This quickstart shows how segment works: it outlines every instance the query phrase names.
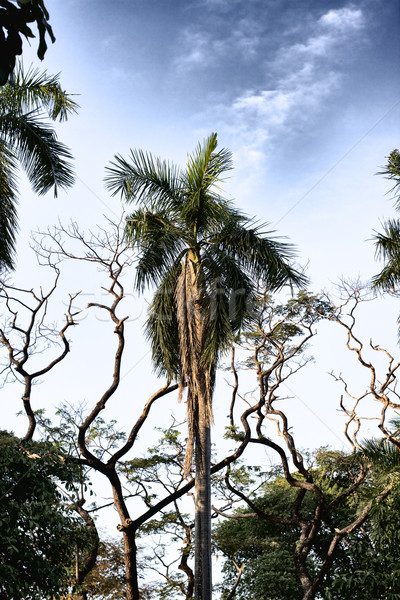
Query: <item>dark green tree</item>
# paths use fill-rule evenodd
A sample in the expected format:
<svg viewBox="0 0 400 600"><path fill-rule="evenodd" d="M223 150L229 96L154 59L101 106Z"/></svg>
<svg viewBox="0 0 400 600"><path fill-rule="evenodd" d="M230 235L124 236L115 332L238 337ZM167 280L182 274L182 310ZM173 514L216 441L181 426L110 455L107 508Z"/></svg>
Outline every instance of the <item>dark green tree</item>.
<svg viewBox="0 0 400 600"><path fill-rule="evenodd" d="M218 553L222 553L225 560L223 569L224 581L221 587L222 598L227 598L237 574L237 568L243 564L243 571L234 598L238 600L287 600L301 600L304 594L297 578L293 556L293 549L299 537L298 529L278 523L245 516L250 513L250 509L238 511L235 518L224 519L214 530L214 543ZM256 501L257 508L268 512L273 506L274 514L284 518L290 518L290 510L295 498L295 491L287 485L283 477L277 477L263 486L263 493Z"/></svg>
<svg viewBox="0 0 400 600"><path fill-rule="evenodd" d="M326 600L380 600L400 598L399 535L400 527L400 491L397 460L397 475L393 476L391 493L385 497L379 497L378 491L381 487L383 474L380 468L374 468L362 487L336 504L334 510L324 513L322 526L307 560L309 573L316 573L325 556L336 530L354 519L371 496L375 498L368 519L340 542L336 548L331 566L320 586L316 597ZM226 598L236 576L236 565L244 564L243 572L234 596L235 600L302 600L304 593L297 577L293 555L299 540L300 528L294 524L284 523L278 520L290 520L296 493L279 473L273 472L253 502L255 507L262 513L276 516L274 520L256 518L250 508L236 512L236 518L225 519L216 527L214 537L216 546L226 559L224 566L224 582L222 586L222 598ZM341 453L322 450L316 454L316 462L313 472L315 482L321 486L328 505L350 485L356 475L357 457L347 458ZM301 507L301 516L304 521L311 520L315 509L315 499L307 493Z"/></svg>
<svg viewBox="0 0 400 600"><path fill-rule="evenodd" d="M23 43L22 36L26 38L34 38L35 36L30 26L31 23L36 23L39 35L39 43L37 53L38 57L43 60L47 48L46 33L54 44L55 38L52 29L48 21L49 15L45 6L43 0L0 0L0 86L5 85L12 76L15 65L16 57L22 54L22 47Z"/></svg>
<svg viewBox="0 0 400 600"><path fill-rule="evenodd" d="M68 189L74 182L73 170L70 161L72 157L67 147L58 140L53 127L47 121L66 120L71 113L76 112L78 104L62 89L58 76L50 76L35 70L30 70L25 74L20 66L16 71L14 85L7 84L0 89L0 267L12 268L17 226L17 201L18 197L17 172L19 165L25 171L35 193L42 195L52 189L56 197L59 189Z"/></svg>
<svg viewBox="0 0 400 600"><path fill-rule="evenodd" d="M195 600L211 600L211 491L210 480L212 400L218 358L231 345L234 335L248 319L258 286L266 286L272 291L286 284L304 285L306 279L290 265L294 251L290 245L274 239L219 194L219 183L232 166L231 153L224 149L217 151L217 134L212 135L188 157L187 168L181 169L140 150L132 151L128 161L118 155L108 170L106 185L115 194L121 194L127 204L135 203L139 207L127 218L126 235L138 252L136 287L142 292L149 284L157 286L147 322L147 334L152 346L154 366L158 372L179 380L182 390L187 386L187 396L189 438L185 473L189 474L194 446L196 479L195 572Z"/></svg>
<svg viewBox="0 0 400 600"><path fill-rule="evenodd" d="M75 548L88 542L79 518L68 506L69 502L59 489L59 484L69 487L76 478L76 469L66 461L55 447L42 442L23 442L11 434L3 431L0 435L0 467L1 471L0 488L0 597L13 599L22 598L38 600L58 598L70 585L75 559Z"/></svg>

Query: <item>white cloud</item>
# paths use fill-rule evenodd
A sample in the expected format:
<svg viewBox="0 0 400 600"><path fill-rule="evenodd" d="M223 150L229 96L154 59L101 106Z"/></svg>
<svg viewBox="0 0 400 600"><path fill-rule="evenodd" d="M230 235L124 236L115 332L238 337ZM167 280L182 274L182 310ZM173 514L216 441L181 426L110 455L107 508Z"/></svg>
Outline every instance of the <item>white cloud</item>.
<svg viewBox="0 0 400 600"><path fill-rule="evenodd" d="M208 50L210 40L208 35L198 32L194 32L188 30L184 32L184 38L182 44L183 51L179 58L176 61L176 66L181 69L191 68L192 66L204 64L207 60Z"/></svg>
<svg viewBox="0 0 400 600"><path fill-rule="evenodd" d="M290 86L286 85L286 89L270 90L264 90L258 93L248 92L236 100L232 105L233 111L238 118L255 117L260 126L272 133L276 126L282 126L291 118L301 119L308 118L310 109L317 109L326 98L338 87L340 79L339 75L332 71L326 73L323 78L315 80L309 79L300 79L297 85Z"/></svg>
<svg viewBox="0 0 400 600"><path fill-rule="evenodd" d="M255 143L264 143L284 127L287 133L292 125L315 118L316 114L322 111L332 96L340 87L343 77L342 71L336 66L338 49L348 53L346 42L353 39L355 30L360 30L364 24L364 17L361 9L346 7L338 10L331 10L314 22L305 39L279 49L274 60L269 63L269 72L274 72L276 76L273 89L265 88L249 90L233 101L229 113L231 118L240 125L242 132L247 126L249 137L253 135L253 147L256 152ZM254 137L254 127L258 133Z"/></svg>
<svg viewBox="0 0 400 600"><path fill-rule="evenodd" d="M330 10L319 19L319 23L325 27L342 31L346 31L363 28L364 24L364 16L362 11L360 8L345 7L335 10Z"/></svg>
<svg viewBox="0 0 400 600"><path fill-rule="evenodd" d="M198 30L193 27L187 28L181 35L180 43L178 44L180 53L175 62L175 66L180 70L186 70L200 66L205 67L216 64L226 57L230 57L234 54L240 54L240 57L246 59L256 56L261 39L261 33L259 25L250 19L241 19L227 36L223 38L212 37L212 33Z"/></svg>
<svg viewBox="0 0 400 600"><path fill-rule="evenodd" d="M292 55L307 54L315 56L323 56L327 54L331 47L335 42L334 36L324 35L309 38L306 43L300 43L292 45L290 48L286 49L287 55L285 56Z"/></svg>
<svg viewBox="0 0 400 600"><path fill-rule="evenodd" d="M226 125L219 125L220 130L230 135L235 141L233 146L247 175L244 179L246 186L255 177L259 169L264 169L266 152L270 152L277 136L289 139L293 132L316 126L318 115L322 115L331 104L343 81L345 73L338 58L338 53L348 54L356 35L360 35L364 22L362 10L349 7L328 12L303 29L282 32L281 39L287 39L289 35L296 35L293 44L278 47L274 58L265 64L265 86L260 85L244 92L235 98L229 106L221 105L210 110L209 120L213 123L217 121Z"/></svg>
<svg viewBox="0 0 400 600"><path fill-rule="evenodd" d="M295 43L289 46L282 47L278 53L276 63L284 66L285 63L291 64L295 61L301 61L303 57L307 56L316 58L329 56L330 53L339 49L354 32L363 28L365 24L363 10L347 7L336 10L331 10L321 16L315 24L311 33L307 39L303 42Z"/></svg>

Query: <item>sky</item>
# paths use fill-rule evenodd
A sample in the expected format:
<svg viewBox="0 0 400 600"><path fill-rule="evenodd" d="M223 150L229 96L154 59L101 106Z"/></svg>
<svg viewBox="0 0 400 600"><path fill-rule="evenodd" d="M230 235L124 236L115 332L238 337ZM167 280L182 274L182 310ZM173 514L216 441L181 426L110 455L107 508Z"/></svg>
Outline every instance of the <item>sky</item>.
<svg viewBox="0 0 400 600"><path fill-rule="evenodd" d="M399 43L400 7L398 0L365 0L352 2L324 0L46 0L56 40L39 66L60 75L63 88L76 95L81 110L57 129L61 140L69 145L75 158L76 186L67 193L35 198L22 176L19 213L20 223L16 282L40 285L29 243L30 232L74 219L86 230L104 224L104 216L118 221L123 210L119 198L110 196L103 184L106 167L117 153L127 157L131 148L140 148L183 165L188 152L213 131L218 133L219 146L233 151L234 168L223 189L239 208L297 246L299 265L306 266L312 291L333 290L340 277L367 280L379 270L371 237L384 218L394 214L389 182L378 175L389 153L400 145L400 106ZM43 385L39 396L51 407L64 400L94 399L108 349L103 322L87 316L73 340L75 356ZM335 343L329 336L324 343L325 354L297 394L301 413L316 417L310 426L304 416L303 446L337 442L337 431L323 411L318 412L321 395L326 396L329 386L322 378L336 358ZM124 366L125 388L134 399L155 391L148 349L141 333L146 302L131 296L135 304L131 314L133 337L128 364ZM383 336L384 342L394 345L398 307L390 300L364 318L367 335ZM86 295L96 295L97 280L70 270L65 287L82 286ZM10 385L2 390L11 423L19 406ZM24 65L40 62L35 58L36 42L24 46ZM130 397L118 401L121 414L125 414ZM337 402L338 392L332 392L332 403Z"/></svg>
<svg viewBox="0 0 400 600"><path fill-rule="evenodd" d="M55 203L51 197L24 202L21 214L21 229L30 231L33 218L50 221L65 215L93 222L104 213L120 215L120 203L106 192L103 185L104 169L117 153L126 156L131 148L140 148L182 164L190 151L213 130L218 133L220 146L233 150L235 169L224 190L238 206L296 244L301 264L308 264L311 281L322 288L340 275L368 277L376 271L373 245L365 243L384 216L392 211L387 182L376 176L388 153L399 145L400 78L397 69L399 53L398 29L400 8L397 1L364 0L358 3L311 1L229 0L140 0L132 1L49 0L48 7L57 42L49 48L43 66L51 73L61 71L64 89L77 94L81 109L59 133L76 157L77 187ZM23 245L18 262L23 267Z"/></svg>

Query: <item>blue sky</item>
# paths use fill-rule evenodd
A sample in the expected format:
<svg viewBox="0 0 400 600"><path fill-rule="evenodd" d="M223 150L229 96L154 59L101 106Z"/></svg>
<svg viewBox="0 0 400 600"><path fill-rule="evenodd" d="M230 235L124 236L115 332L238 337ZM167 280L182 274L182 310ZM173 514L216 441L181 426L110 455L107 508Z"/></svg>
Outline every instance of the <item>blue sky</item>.
<svg viewBox="0 0 400 600"><path fill-rule="evenodd" d="M339 228L344 232L346 261L340 261L341 250L336 247L337 265L331 264L330 277L373 272L373 249L363 243L380 219L392 209L384 194L389 189L387 183L375 176L390 150L398 146L400 84L398 72L400 7L397 0L352 2L317 1L227 0L114 0L47 0L57 41L48 51L43 66L51 72L61 71L65 89L79 94L80 114L59 132L74 152L80 185L65 200L32 200L36 209L52 218L68 213L93 220L108 209L119 214L119 204L105 193L102 183L105 166L117 152L126 155L131 147L140 147L181 163L189 150L212 131L217 131L221 145L234 151L235 169L226 187L227 194L244 209L291 238L298 247L301 262L309 262L310 274L316 285L327 285L323 264L325 249L329 260L333 244L337 245ZM86 191L87 209L82 216L82 185L90 188L100 199ZM356 257L349 265L348 254Z"/></svg>
<svg viewBox="0 0 400 600"><path fill-rule="evenodd" d="M216 130L221 146L233 150L235 168L226 184L226 193L238 206L296 244L300 264L307 265L313 291L332 287L341 276L366 279L378 271L370 238L382 218L393 214L388 182L376 175L389 152L400 145L399 4L397 0L328 1L312 0L46 0L57 42L50 46L41 66L51 73L61 72L63 88L77 95L81 110L59 129L60 138L69 145L76 159L77 185L67 194L35 198L22 179L21 190L17 280L22 283L33 278L33 260L28 249L30 231L74 218L86 229L103 223L103 214L118 220L122 210L118 198L111 198L103 187L104 169L116 153L126 156L131 148L141 148L182 164L197 142ZM144 341L138 342L126 371L143 377L143 388L151 368ZM75 370L70 362L75 381L63 381L63 389L52 402L63 400L74 383L80 391L88 375ZM80 327L87 339L98 339L98 324L86 322ZM36 41L24 46L24 64L35 59ZM387 313L387 329L393 334L397 307ZM89 294L92 282L85 280Z"/></svg>

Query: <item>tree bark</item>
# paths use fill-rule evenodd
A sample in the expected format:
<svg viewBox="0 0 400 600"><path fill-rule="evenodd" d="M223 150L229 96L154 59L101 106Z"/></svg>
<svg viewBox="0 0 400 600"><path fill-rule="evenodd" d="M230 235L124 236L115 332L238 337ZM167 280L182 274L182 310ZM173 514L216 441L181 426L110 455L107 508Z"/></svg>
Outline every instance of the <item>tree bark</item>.
<svg viewBox="0 0 400 600"><path fill-rule="evenodd" d="M199 405L198 423L195 440L195 465L196 469L195 490L195 600L211 600L212 594L211 538L211 478L210 474L211 462L211 439L210 424L206 408Z"/></svg>
<svg viewBox="0 0 400 600"><path fill-rule="evenodd" d="M137 561L137 550L135 536L135 531L123 531L126 578L126 582L127 586L126 591L126 600L140 600L140 594L138 584Z"/></svg>

